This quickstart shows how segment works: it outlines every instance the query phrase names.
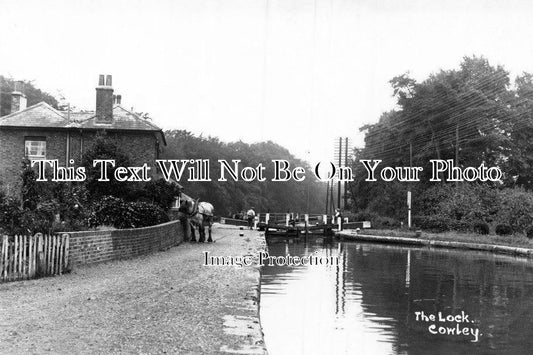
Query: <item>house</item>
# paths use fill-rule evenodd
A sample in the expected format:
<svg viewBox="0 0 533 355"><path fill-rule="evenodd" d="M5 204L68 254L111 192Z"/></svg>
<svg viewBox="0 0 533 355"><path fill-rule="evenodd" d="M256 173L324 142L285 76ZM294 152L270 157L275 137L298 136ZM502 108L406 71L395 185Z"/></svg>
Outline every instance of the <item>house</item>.
<svg viewBox="0 0 533 355"><path fill-rule="evenodd" d="M124 152L128 153L134 165L140 166L147 163L155 168L155 159L158 159L162 149L166 144L163 131L148 120L121 106L121 95L114 95L111 75L100 75L96 93L95 111L84 111L74 112L57 110L44 102L26 108L26 99L20 87L16 86L12 94L11 113L0 118L0 179L1 187L8 192L19 192L21 163L24 158L33 159L57 159L61 167L79 163L98 132L105 132L118 140Z"/></svg>

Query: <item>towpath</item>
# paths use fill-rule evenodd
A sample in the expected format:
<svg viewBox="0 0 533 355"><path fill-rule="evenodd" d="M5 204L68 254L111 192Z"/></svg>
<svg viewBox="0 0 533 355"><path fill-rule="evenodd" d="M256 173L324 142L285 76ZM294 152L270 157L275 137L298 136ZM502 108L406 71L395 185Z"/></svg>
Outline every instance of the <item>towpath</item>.
<svg viewBox="0 0 533 355"><path fill-rule="evenodd" d="M216 354L220 353L263 354L264 349L258 315L257 292L260 271L255 267L203 266L203 251L209 251L214 255L240 256L258 251L263 248L264 239L257 232L241 231L236 227L216 225L213 231L215 243L196 244L186 243L165 251L133 259L113 262L78 269L67 275L42 279L0 284L0 353L5 354L182 354Z"/></svg>

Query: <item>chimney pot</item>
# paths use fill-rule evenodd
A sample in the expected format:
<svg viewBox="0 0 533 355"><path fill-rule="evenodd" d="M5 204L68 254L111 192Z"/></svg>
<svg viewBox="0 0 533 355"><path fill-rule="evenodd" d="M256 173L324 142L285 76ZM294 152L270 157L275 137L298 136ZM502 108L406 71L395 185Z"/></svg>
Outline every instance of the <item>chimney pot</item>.
<svg viewBox="0 0 533 355"><path fill-rule="evenodd" d="M121 102L121 95L117 95L117 104L119 104L120 106Z"/></svg>
<svg viewBox="0 0 533 355"><path fill-rule="evenodd" d="M15 92L19 92L22 93L23 91L23 82L21 81L15 81L14 84L14 90Z"/></svg>
<svg viewBox="0 0 533 355"><path fill-rule="evenodd" d="M99 75L99 81L98 85L100 86L104 86L105 85L104 80L104 75Z"/></svg>
<svg viewBox="0 0 533 355"><path fill-rule="evenodd" d="M107 75L106 78L106 86L107 86L111 87L112 85L112 75Z"/></svg>

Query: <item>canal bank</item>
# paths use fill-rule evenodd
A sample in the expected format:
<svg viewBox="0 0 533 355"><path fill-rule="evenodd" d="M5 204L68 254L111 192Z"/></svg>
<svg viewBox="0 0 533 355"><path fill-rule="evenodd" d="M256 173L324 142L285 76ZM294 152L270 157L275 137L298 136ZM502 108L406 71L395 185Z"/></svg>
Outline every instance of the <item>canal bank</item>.
<svg viewBox="0 0 533 355"><path fill-rule="evenodd" d="M2 317L0 353L19 354L33 353L76 354L113 353L254 354L266 354L259 318L260 267L204 266L205 254L224 256L256 255L266 247L264 237L256 231L241 230L234 226L215 225L213 229L214 243L185 243L165 251L127 260L109 262L77 269L66 275L55 277L0 284L0 307Z"/></svg>
<svg viewBox="0 0 533 355"><path fill-rule="evenodd" d="M512 255L518 255L522 256L533 257L533 248L528 248L493 244L466 242L452 241L429 239L421 237L417 238L412 237L394 236L386 236L363 234L359 234L354 231L347 232L343 231L341 232L336 232L335 235L340 238L346 240L363 241L379 243L402 244L406 245L423 246L439 248L446 248L484 251Z"/></svg>

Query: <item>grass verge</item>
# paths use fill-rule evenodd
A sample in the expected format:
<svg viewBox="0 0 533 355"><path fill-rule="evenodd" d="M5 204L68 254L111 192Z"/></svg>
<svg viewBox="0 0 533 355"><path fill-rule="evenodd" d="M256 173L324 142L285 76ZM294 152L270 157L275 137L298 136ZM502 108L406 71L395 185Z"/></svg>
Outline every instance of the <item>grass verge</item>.
<svg viewBox="0 0 533 355"><path fill-rule="evenodd" d="M423 231L420 239L461 242L509 246L513 247L532 248L533 250L533 240L528 239L525 235L519 234L515 234L507 236L491 235L482 235L470 233L452 232L434 233ZM361 235L389 236L396 237L415 238L416 236L414 231L406 230L371 229L367 229L360 232Z"/></svg>

